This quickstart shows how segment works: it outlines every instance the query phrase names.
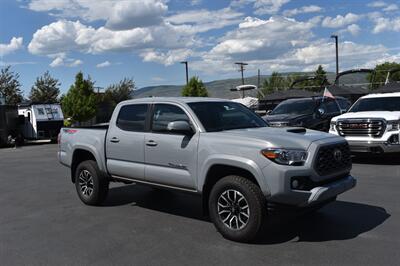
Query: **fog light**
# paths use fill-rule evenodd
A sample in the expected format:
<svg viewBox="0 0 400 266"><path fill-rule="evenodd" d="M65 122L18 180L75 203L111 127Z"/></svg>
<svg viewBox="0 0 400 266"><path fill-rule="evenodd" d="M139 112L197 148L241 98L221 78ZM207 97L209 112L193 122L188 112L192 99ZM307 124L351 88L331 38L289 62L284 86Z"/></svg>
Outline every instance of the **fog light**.
<svg viewBox="0 0 400 266"><path fill-rule="evenodd" d="M297 189L299 186L299 181L295 179L296 180L293 180L291 184L293 189Z"/></svg>

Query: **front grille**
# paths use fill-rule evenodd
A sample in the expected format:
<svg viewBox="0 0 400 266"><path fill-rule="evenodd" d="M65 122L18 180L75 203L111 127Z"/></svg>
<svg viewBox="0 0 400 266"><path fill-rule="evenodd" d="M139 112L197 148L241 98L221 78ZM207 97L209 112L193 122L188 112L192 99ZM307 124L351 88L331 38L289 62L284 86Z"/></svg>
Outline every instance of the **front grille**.
<svg viewBox="0 0 400 266"><path fill-rule="evenodd" d="M289 122L268 122L269 126L272 127L285 127L289 126Z"/></svg>
<svg viewBox="0 0 400 266"><path fill-rule="evenodd" d="M337 129L340 136L364 136L373 137L377 138L382 136L386 128L386 124L385 120L381 119L353 119L351 120L339 120L337 124Z"/></svg>
<svg viewBox="0 0 400 266"><path fill-rule="evenodd" d="M352 162L351 161L351 155L349 147L347 143L343 143L323 146L319 148L314 166L314 167L318 174L322 176L331 174L351 167Z"/></svg>

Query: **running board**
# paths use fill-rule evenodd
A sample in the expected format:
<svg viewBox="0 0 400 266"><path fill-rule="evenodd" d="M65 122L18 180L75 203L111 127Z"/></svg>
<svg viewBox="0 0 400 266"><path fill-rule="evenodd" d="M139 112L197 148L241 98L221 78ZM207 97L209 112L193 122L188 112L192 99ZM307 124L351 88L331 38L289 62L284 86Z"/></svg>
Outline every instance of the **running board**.
<svg viewBox="0 0 400 266"><path fill-rule="evenodd" d="M111 177L115 180L121 181L124 182L132 182L147 185L161 187L175 190L179 190L194 193L198 193L198 191L194 189L190 189L186 188L172 186L158 183L151 182L129 178L118 176L112 175Z"/></svg>

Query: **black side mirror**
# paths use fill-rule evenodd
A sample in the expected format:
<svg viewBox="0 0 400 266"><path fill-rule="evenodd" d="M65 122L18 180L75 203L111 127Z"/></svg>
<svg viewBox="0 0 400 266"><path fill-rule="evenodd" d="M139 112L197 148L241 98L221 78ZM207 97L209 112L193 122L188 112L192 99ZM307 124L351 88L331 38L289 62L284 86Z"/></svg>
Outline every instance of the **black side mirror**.
<svg viewBox="0 0 400 266"><path fill-rule="evenodd" d="M318 107L317 112L320 117L323 117L325 114L325 109L321 108L319 108Z"/></svg>
<svg viewBox="0 0 400 266"><path fill-rule="evenodd" d="M167 130L170 132L185 134L186 135L193 134L193 130L190 125L187 121L180 120L178 121L169 122L167 126Z"/></svg>

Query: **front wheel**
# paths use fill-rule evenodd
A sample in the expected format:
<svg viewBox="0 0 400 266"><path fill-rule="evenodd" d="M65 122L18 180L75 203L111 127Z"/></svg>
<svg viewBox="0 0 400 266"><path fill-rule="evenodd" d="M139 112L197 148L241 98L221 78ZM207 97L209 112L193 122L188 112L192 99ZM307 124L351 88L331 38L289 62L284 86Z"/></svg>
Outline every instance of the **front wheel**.
<svg viewBox="0 0 400 266"><path fill-rule="evenodd" d="M106 176L99 170L96 162L92 160L88 160L80 163L77 168L75 174L75 184L78 195L82 202L88 205L100 205L105 199L108 193L109 186L109 182Z"/></svg>
<svg viewBox="0 0 400 266"><path fill-rule="evenodd" d="M238 176L227 176L218 181L214 186L211 191L209 199L209 203L210 217L218 231L226 238L234 241L247 242L253 240L257 235L260 230L266 215L266 208L265 199L259 187L248 179Z"/></svg>

